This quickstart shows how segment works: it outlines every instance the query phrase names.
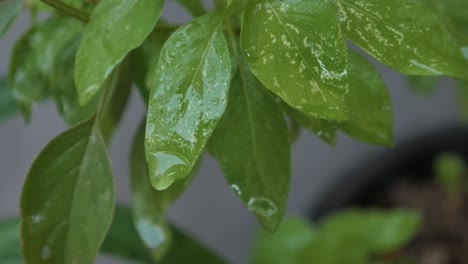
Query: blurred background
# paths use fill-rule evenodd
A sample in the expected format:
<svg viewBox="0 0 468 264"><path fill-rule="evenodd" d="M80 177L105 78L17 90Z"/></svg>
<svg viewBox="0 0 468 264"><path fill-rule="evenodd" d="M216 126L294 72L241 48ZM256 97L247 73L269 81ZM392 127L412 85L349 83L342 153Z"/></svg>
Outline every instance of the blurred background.
<svg viewBox="0 0 468 264"><path fill-rule="evenodd" d="M259 227L255 220L225 182L218 165L213 158L206 156L198 176L186 193L178 200L170 210L169 215L170 221L192 234L208 246L214 249L233 263L242 263L248 253L255 231ZM367 145L340 134L336 149L330 147L308 132L304 130L301 137L292 147L292 183L288 210L290 214L306 215L317 203L320 196L341 177L367 160L388 149ZM55 136L66 129L54 106L51 101L38 105L35 109L30 123L26 123L18 113L0 124L0 218L18 214L19 195L26 173L33 159L45 145ZM388 68L378 65L391 93L394 106L394 128L396 145L400 145L412 138L442 127L450 127L458 122L458 108L454 86L450 80L444 80L434 94L429 96L418 94L409 88L404 77ZM114 138L110 151L116 183L117 197L119 201L128 204L130 199L128 181L128 154L131 141L144 112L143 104L138 94L134 92L120 126ZM7 36L0 41L0 76L7 73L10 50L14 42L28 26L28 15L23 13ZM189 18L189 14L168 0L165 7L164 18L171 22L186 22ZM127 263L103 257L97 263Z"/></svg>

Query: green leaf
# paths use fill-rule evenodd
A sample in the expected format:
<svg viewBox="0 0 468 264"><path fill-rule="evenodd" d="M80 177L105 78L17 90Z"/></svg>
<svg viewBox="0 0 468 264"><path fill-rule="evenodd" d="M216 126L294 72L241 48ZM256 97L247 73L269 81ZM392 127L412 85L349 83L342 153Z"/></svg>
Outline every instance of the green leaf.
<svg viewBox="0 0 468 264"><path fill-rule="evenodd" d="M325 219L321 225L320 238L323 239L316 244L336 243L342 248L355 248L364 250L370 254L384 254L398 249L403 246L412 239L420 227L422 218L417 212L404 209L395 209L390 211L378 210L367 210L349 209L335 214Z"/></svg>
<svg viewBox="0 0 468 264"><path fill-rule="evenodd" d="M177 2L186 9L194 16L200 16L206 13L206 9L205 8L200 0L176 0L176 2Z"/></svg>
<svg viewBox="0 0 468 264"><path fill-rule="evenodd" d="M456 194L461 190L464 183L464 178L466 174L467 170L467 166L463 156L457 153L447 152L438 155L433 163L436 183L445 191L451 195Z"/></svg>
<svg viewBox="0 0 468 264"><path fill-rule="evenodd" d="M379 0L336 0L344 24L343 28L351 41L372 55L381 62L407 75L444 75L461 78L468 78L468 73L466 69L467 64L464 60L459 48L438 17L419 0L399 0L383 2Z"/></svg>
<svg viewBox="0 0 468 264"><path fill-rule="evenodd" d="M130 1L108 0L101 0L92 15L89 23L84 30L82 40L77 54L75 72L75 80L81 105L87 104L100 88L116 66L121 62L130 51L140 46L153 29L160 16L164 0L138 0Z"/></svg>
<svg viewBox="0 0 468 264"><path fill-rule="evenodd" d="M149 81L147 81L150 69L154 69L159 61L161 51L164 44L169 37L173 33L173 29L156 28L146 39L143 44L132 53L133 57L132 73L134 77L136 83L143 98L146 104L148 102L150 92Z"/></svg>
<svg viewBox="0 0 468 264"><path fill-rule="evenodd" d="M347 102L350 113L349 120L340 123L339 128L349 135L355 138L372 144L393 145L393 114L391 98L385 84L372 64L363 56L355 52L350 52L350 65L349 80L350 90Z"/></svg>
<svg viewBox="0 0 468 264"><path fill-rule="evenodd" d="M308 261L303 262L299 259L301 251L309 247L316 238L316 232L315 228L300 218L290 218L285 221L278 230L278 231L273 234L263 231L259 232L255 241L249 263L252 264L289 264L312 263ZM322 264L329 264L324 262L316 262Z"/></svg>
<svg viewBox="0 0 468 264"><path fill-rule="evenodd" d="M91 119L59 135L48 144L35 160L26 178L21 197L21 233L24 255L27 263L62 263L66 264L79 263L93 263L112 220L114 198L113 177L104 142L98 128L95 118Z"/></svg>
<svg viewBox="0 0 468 264"><path fill-rule="evenodd" d="M337 124L333 121L315 118L306 115L297 110L287 106L287 111L290 116L297 122L302 126L307 129L311 132L316 135L325 142L332 146L336 146L337 136Z"/></svg>
<svg viewBox="0 0 468 264"><path fill-rule="evenodd" d="M4 36L20 12L23 5L23 1L21 0L2 0L4 1L0 1L0 38Z"/></svg>
<svg viewBox="0 0 468 264"><path fill-rule="evenodd" d="M17 106L15 98L13 96L11 89L9 89L7 82L7 80L3 78L0 78L0 120L8 117L15 113L17 110Z"/></svg>
<svg viewBox="0 0 468 264"><path fill-rule="evenodd" d="M286 206L289 192L291 168L290 157L289 130L281 108L250 71L247 64L242 57L237 38L229 37L237 59L239 71L231 82L228 107L212 137L212 147L214 154L219 161L225 177L233 190L256 216L265 227L271 230L275 230L281 222Z"/></svg>
<svg viewBox="0 0 468 264"><path fill-rule="evenodd" d="M344 106L343 101L348 91L347 82L347 51L338 20L335 14L335 8L326 1L318 0L251 0L246 7L241 37L241 42L247 59L255 75L265 87L271 90L291 106L312 117L341 120L347 119L347 111Z"/></svg>
<svg viewBox="0 0 468 264"><path fill-rule="evenodd" d="M221 27L224 16L223 12L216 12L198 18L177 30L166 42L161 53L161 57L156 69L150 71L150 78L151 90L147 120L145 144L151 182L154 188L161 190L165 189L178 179L184 178L189 174L222 115L225 110L230 79L231 65L228 48Z"/></svg>
<svg viewBox="0 0 468 264"><path fill-rule="evenodd" d="M30 107L31 104L42 97L48 84L49 78L59 52L76 37L81 29L81 23L71 18L59 16L51 16L50 18L34 26L24 33L16 43L13 49L10 61L9 76L9 82L15 97L24 111L25 116L29 117Z"/></svg>
<svg viewBox="0 0 468 264"><path fill-rule="evenodd" d="M131 176L131 180L133 203L132 210L136 228L141 238L155 260L160 260L170 249L172 238L172 233L170 227L166 221L165 216L166 211L171 204L182 194L191 182L197 171L199 166L195 166L194 170L182 181L178 181L166 190L162 191L158 191L152 188L149 178L144 149L144 141L145 125L143 122L138 131L134 140L130 158Z"/></svg>
<svg viewBox="0 0 468 264"><path fill-rule="evenodd" d="M21 247L19 237L19 223L18 219L13 218L0 221L0 262L10 264L23 264L23 258L21 252Z"/></svg>
<svg viewBox="0 0 468 264"><path fill-rule="evenodd" d="M109 254L139 261L143 263L154 263L151 259L142 243L134 226L130 210L125 207L117 205L113 222L102 248L102 252ZM221 258L177 228L171 226L171 231L173 235L173 241L176 246L170 248L168 254L158 263L165 264L171 264L192 263L215 264L220 264L225 263Z"/></svg>

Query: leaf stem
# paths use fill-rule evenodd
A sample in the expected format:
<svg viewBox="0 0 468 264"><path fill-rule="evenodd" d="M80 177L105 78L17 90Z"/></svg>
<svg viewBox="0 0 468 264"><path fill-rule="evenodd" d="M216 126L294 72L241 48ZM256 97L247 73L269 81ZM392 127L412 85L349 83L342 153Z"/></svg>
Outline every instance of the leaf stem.
<svg viewBox="0 0 468 264"><path fill-rule="evenodd" d="M78 9L74 7L59 0L39 0L59 11L76 18L81 21L87 23L89 20L89 14Z"/></svg>

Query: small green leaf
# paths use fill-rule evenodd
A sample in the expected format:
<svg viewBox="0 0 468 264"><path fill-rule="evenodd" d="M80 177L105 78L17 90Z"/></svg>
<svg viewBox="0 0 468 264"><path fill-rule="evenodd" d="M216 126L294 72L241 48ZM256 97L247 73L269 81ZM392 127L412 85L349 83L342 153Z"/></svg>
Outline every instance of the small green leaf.
<svg viewBox="0 0 468 264"><path fill-rule="evenodd" d="M15 98L14 97L12 93L11 89L9 89L7 82L7 80L3 78L0 78L0 120L4 119L10 116L15 113L18 109Z"/></svg>
<svg viewBox="0 0 468 264"><path fill-rule="evenodd" d="M0 38L2 38L6 33L20 12L23 5L23 0L2 0L4 1L0 1Z"/></svg>
<svg viewBox="0 0 468 264"><path fill-rule="evenodd" d="M26 109L23 113L28 117L29 108L32 103L42 97L48 84L49 78L59 52L77 36L81 29L81 23L73 19L55 15L34 26L24 33L16 43L13 49L10 61L9 76L9 82L14 95L19 102L22 109Z"/></svg>
<svg viewBox="0 0 468 264"><path fill-rule="evenodd" d="M133 203L132 210L136 228L141 238L150 252L154 260L159 260L164 257L170 249L172 240L172 233L170 227L166 221L165 216L166 211L173 201L177 199L185 190L191 182L197 171L199 166L195 166L193 171L184 180L178 181L166 190L162 191L158 191L152 188L149 178L147 164L145 158L144 141L145 126L143 122L138 131L134 140L130 158L131 176L131 180Z"/></svg>
<svg viewBox="0 0 468 264"><path fill-rule="evenodd" d="M468 78L467 64L464 60L459 48L438 17L419 0L398 0L381 2L381 0L337 0L336 2L340 11L340 15L344 24L343 28L351 41L372 55L381 62L407 75L444 75L461 78Z"/></svg>
<svg viewBox="0 0 468 264"><path fill-rule="evenodd" d="M398 249L408 243L414 236L418 230L421 224L421 215L414 211L403 209L395 209L390 211L378 210L366 210L350 209L335 214L324 219L321 225L320 238L324 240L318 242L323 244L330 243L337 243L342 248L354 248L363 250L369 254L384 254Z"/></svg>
<svg viewBox="0 0 468 264"><path fill-rule="evenodd" d="M135 0L131 1L109 0L101 0L92 15L89 23L84 30L82 40L77 54L75 72L75 80L81 105L83 105L90 101L91 99L101 87L113 70L125 57L130 51L140 46L153 29L160 16L164 0Z"/></svg>
<svg viewBox="0 0 468 264"><path fill-rule="evenodd" d="M105 253L126 258L131 260L135 260L144 263L154 263L151 259L142 243L134 226L130 210L125 207L117 205L114 218L111 227L102 247L102 251ZM168 254L158 263L165 264L197 263L210 264L220 264L225 263L221 258L177 228L171 226L171 231L173 235L173 241L176 246L170 248Z"/></svg>
<svg viewBox="0 0 468 264"><path fill-rule="evenodd" d="M142 45L133 52L133 59L132 72L136 83L143 98L146 104L148 102L150 90L150 86L148 78L148 74L150 70L156 68L159 61L161 51L164 44L169 37L174 31L170 29L156 28L146 39Z"/></svg>
<svg viewBox="0 0 468 264"><path fill-rule="evenodd" d="M393 115L391 98L385 84L372 64L363 56L355 52L350 52L350 65L349 80L350 90L347 102L350 113L349 120L340 123L339 128L349 135L355 138L372 144L393 145Z"/></svg>
<svg viewBox="0 0 468 264"><path fill-rule="evenodd" d="M252 264L289 264L312 263L307 261L303 262L299 259L301 251L302 251L310 246L316 238L317 233L316 229L304 220L297 218L290 218L285 221L278 230L278 231L273 234L261 230L258 234L254 244L252 254L249 263ZM315 262L322 264L329 264L324 262Z"/></svg>
<svg viewBox="0 0 468 264"><path fill-rule="evenodd" d="M336 13L335 8L326 1L318 0L251 0L246 7L241 37L241 42L247 59L256 77L261 81L264 86L272 91L294 108L312 117L341 120L347 119L347 112L343 103L348 90L347 83L348 59L347 51Z"/></svg>
<svg viewBox="0 0 468 264"><path fill-rule="evenodd" d="M200 0L176 0L176 2L177 2L186 9L194 16L200 16L206 13L206 9L205 8Z"/></svg>
<svg viewBox="0 0 468 264"><path fill-rule="evenodd" d="M67 264L78 263L82 264L93 263L112 220L114 196L113 181L112 173L104 142L97 126L95 118L91 119L59 135L48 144L35 160L26 178L21 197L21 234L25 259L29 263L62 263Z"/></svg>
<svg viewBox="0 0 468 264"><path fill-rule="evenodd" d="M225 110L229 85L231 63L228 48L222 30L223 12L216 12L198 18L177 30L164 45L159 62L156 69L150 71L151 92L147 117L145 145L151 183L158 190L164 190L175 181L186 177L192 169L203 150L205 145Z"/></svg>
<svg viewBox="0 0 468 264"><path fill-rule="evenodd" d="M18 219L13 218L0 221L0 262L8 264L23 264L23 258L21 252L21 247L19 237L19 223Z"/></svg>
<svg viewBox="0 0 468 264"><path fill-rule="evenodd" d="M275 230L281 222L286 207L289 190L291 169L290 162L290 149L288 127L281 108L250 71L247 64L242 57L237 38L231 37L230 40L237 58L239 71L232 81L229 97L229 103L225 113L213 135L212 142L212 147L214 154L219 161L225 177L233 190L256 216L265 227L271 230Z"/></svg>
<svg viewBox="0 0 468 264"><path fill-rule="evenodd" d="M435 178L440 187L441 187L446 191L451 194L456 194L461 188L464 182L464 177L466 176L467 168L466 163L464 159L460 154L454 153L443 153L438 156L434 162L434 168Z"/></svg>

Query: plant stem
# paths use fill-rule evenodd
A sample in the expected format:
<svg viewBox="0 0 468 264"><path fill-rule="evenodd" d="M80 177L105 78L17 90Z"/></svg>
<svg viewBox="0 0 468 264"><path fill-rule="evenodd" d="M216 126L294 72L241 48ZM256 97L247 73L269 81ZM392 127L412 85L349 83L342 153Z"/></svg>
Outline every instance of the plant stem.
<svg viewBox="0 0 468 264"><path fill-rule="evenodd" d="M41 0L41 1L50 6L56 9L61 12L74 17L86 23L89 21L89 14L86 13L82 11L59 0Z"/></svg>

